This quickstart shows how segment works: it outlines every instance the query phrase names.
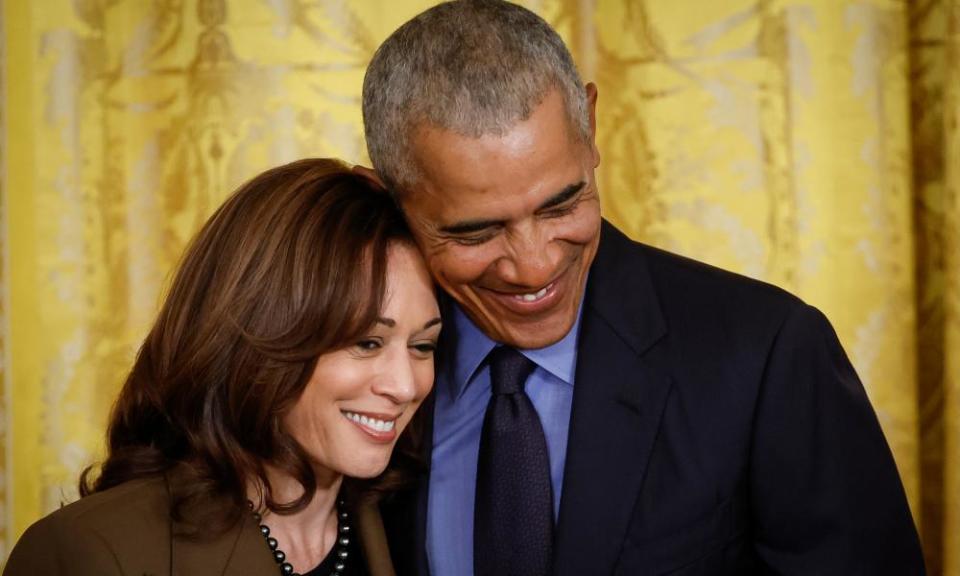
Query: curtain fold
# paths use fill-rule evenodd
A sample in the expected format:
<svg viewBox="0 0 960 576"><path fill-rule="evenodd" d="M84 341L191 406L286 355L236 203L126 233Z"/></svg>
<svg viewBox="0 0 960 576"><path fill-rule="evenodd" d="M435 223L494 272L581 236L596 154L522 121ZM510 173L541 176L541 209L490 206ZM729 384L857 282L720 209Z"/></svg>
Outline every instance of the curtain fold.
<svg viewBox="0 0 960 576"><path fill-rule="evenodd" d="M945 6L947 29L944 48L946 55L946 69L944 73L944 89L943 148L945 172L945 213L942 231L944 239L944 265L943 303L946 328L944 338L944 368L942 384L944 401L943 418L946 439L942 461L946 481L941 492L944 521L939 540L942 547L944 573L953 576L960 575L960 0L953 0Z"/></svg>
<svg viewBox="0 0 960 576"><path fill-rule="evenodd" d="M6 556L7 515L5 511L9 496L5 471L7 467L8 435L7 426L1 424L7 421L6 417L9 412L8 395L11 387L8 381L8 358L6 354L9 349L7 338L8 298L0 297L0 462L5 464L0 470L0 503L5 504L0 509L0 564ZM0 292L8 283L5 251L7 234L5 197L6 149L8 143L6 139L6 107L4 101L0 105L0 144ZM6 82L6 44L3 33L5 12L0 4L0 99L4 98Z"/></svg>
<svg viewBox="0 0 960 576"><path fill-rule="evenodd" d="M523 3L553 23L568 42L585 78L598 84L599 175L604 215L637 239L782 286L826 312L862 378L890 443L922 534L931 574L960 574L960 202L960 0L672 0L530 0ZM303 156L335 156L365 164L359 97L364 69L378 44L398 25L432 3L426 0L113 0L0 0L0 91L0 194L1 374L0 435L0 560L21 532L41 515L76 497L76 474L100 455L109 407L157 308L169 275L189 237L234 186L267 167Z"/></svg>
<svg viewBox="0 0 960 576"><path fill-rule="evenodd" d="M960 151L957 126L960 106L960 0L926 0L911 3L909 22L911 69L910 79L913 162L915 262L918 357L917 387L919 400L921 487L920 527L930 574L960 575L960 477L957 473L960 457L960 308L960 211L957 206L960 187Z"/></svg>

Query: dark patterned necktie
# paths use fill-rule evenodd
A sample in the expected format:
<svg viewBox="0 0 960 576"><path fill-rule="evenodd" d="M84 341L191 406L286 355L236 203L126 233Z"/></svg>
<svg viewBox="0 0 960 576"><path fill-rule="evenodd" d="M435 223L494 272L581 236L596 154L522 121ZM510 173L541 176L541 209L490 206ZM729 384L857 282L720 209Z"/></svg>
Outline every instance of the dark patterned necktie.
<svg viewBox="0 0 960 576"><path fill-rule="evenodd" d="M553 531L553 498L547 445L539 417L524 389L525 381L536 366L513 348L497 347L489 355L492 394L485 416L482 430L478 463L474 526L474 576L545 576L551 572Z"/></svg>

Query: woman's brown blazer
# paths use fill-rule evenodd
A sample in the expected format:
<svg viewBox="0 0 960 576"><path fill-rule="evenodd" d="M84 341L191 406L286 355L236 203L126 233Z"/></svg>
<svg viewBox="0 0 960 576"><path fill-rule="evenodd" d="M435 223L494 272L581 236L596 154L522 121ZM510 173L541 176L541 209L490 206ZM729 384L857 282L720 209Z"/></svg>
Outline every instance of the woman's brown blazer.
<svg viewBox="0 0 960 576"><path fill-rule="evenodd" d="M2 576L210 576L277 576L278 569L252 517L246 517L240 526L217 538L195 542L170 538L176 527L168 514L169 498L163 479L133 481L84 498L53 513L31 526L14 547Z"/></svg>

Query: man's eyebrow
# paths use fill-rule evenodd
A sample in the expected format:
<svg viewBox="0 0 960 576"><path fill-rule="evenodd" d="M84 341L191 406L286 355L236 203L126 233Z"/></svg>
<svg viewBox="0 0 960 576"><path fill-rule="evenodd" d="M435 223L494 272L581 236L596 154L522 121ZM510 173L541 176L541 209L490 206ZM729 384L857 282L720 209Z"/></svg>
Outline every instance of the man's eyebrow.
<svg viewBox="0 0 960 576"><path fill-rule="evenodd" d="M498 220L491 219L487 220L472 220L460 222L450 225L440 227L439 232L446 234L455 235L468 234L485 230L491 228L505 225L505 220ZM537 208L537 212L543 211L563 204L575 196L583 189L586 184L583 180L576 183L568 185L562 190L545 201Z"/></svg>
<svg viewBox="0 0 960 576"><path fill-rule="evenodd" d="M549 198L537 208L537 212L547 210L563 204L578 194L583 189L586 184L586 181L581 181L567 186L563 190Z"/></svg>

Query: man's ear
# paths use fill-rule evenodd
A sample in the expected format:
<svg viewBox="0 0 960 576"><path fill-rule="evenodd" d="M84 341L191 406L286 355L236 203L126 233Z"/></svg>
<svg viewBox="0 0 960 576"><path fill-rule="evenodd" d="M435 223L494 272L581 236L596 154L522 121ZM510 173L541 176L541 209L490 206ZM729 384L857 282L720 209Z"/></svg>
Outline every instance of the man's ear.
<svg viewBox="0 0 960 576"><path fill-rule="evenodd" d="M599 166L600 160L600 156L598 148L596 144L596 107L598 95L598 90L595 83L590 82L585 85L589 118L590 132L589 137L591 150L594 157L594 167Z"/></svg>
<svg viewBox="0 0 960 576"><path fill-rule="evenodd" d="M387 189L383 181L374 169L360 165L356 165L350 170L355 174L365 179L374 187L383 191Z"/></svg>

